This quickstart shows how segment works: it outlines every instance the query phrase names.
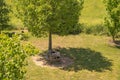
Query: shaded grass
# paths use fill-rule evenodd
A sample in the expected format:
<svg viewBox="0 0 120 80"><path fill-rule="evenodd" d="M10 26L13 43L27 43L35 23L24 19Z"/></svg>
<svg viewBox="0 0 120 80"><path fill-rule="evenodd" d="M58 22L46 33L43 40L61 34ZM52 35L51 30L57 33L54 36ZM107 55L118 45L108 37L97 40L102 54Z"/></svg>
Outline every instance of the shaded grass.
<svg viewBox="0 0 120 80"><path fill-rule="evenodd" d="M60 50L63 55L68 56L74 59L74 64L73 65L66 68L63 70L74 71L78 71L84 69L91 71L94 71L101 72L105 70L111 70L111 66L112 66L111 60L107 59L106 57L102 56L100 52L97 52L88 48L89 49L79 48L71 48L65 49L67 48L63 48Z"/></svg>

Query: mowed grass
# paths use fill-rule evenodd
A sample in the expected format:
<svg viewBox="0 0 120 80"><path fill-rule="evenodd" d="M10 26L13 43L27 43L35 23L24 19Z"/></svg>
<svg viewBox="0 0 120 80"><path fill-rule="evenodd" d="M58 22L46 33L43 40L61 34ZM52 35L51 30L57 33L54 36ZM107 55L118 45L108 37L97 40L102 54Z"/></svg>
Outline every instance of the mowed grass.
<svg viewBox="0 0 120 80"><path fill-rule="evenodd" d="M110 37L102 36L98 36L82 34L77 35L61 36L53 35L53 48L57 47L57 46L61 47L60 52L66 56L68 56L74 59L74 64L66 68L62 69L58 68L54 69L49 68L45 68L38 66L36 66L33 62L31 58L29 58L29 64L27 68L27 80L120 80L120 62L119 64L120 58L119 59L120 53L120 48L115 46L112 43L108 42L112 39ZM41 49L42 51L47 50L48 44L47 46L48 39L46 38L31 38L29 41L34 44L37 48Z"/></svg>
<svg viewBox="0 0 120 80"><path fill-rule="evenodd" d="M103 2L103 0L84 0L84 7L82 11L80 19L80 23L84 23L90 25L102 24L104 21L104 19L107 13L106 14L105 6Z"/></svg>

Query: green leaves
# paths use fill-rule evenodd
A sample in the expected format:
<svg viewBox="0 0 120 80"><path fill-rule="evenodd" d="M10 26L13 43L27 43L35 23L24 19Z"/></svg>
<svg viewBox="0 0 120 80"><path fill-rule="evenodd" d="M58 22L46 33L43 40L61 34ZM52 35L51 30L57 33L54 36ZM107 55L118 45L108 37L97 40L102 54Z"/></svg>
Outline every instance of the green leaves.
<svg viewBox="0 0 120 80"><path fill-rule="evenodd" d="M45 34L46 34L50 29L52 33L55 32L59 33L60 34L68 34L68 32L72 32L72 31L74 28L79 22L79 18L81 11L83 7L83 2L85 1L81 0L34 0L36 1L32 0L23 0L17 1L19 0L14 0L14 1L16 8L17 14L22 21L23 21L25 26L28 27L29 31L30 31L36 36L41 36Z"/></svg>
<svg viewBox="0 0 120 80"><path fill-rule="evenodd" d="M105 18L105 22L108 27L109 31L113 38L114 41L114 39L119 31L120 31L120 0L103 0L105 1L106 9L108 13L108 15L106 19Z"/></svg>
<svg viewBox="0 0 120 80"><path fill-rule="evenodd" d="M20 42L19 38L16 36L15 36L11 38L8 37L8 36L1 34L0 37L0 80L23 80L25 72L26 72L25 69L25 67L27 64L26 60L27 56L30 56L35 54L38 53L38 50L34 49L36 48L31 45L30 44L26 46L26 45L23 46Z"/></svg>
<svg viewBox="0 0 120 80"><path fill-rule="evenodd" d="M59 33L59 35L62 35L69 34L69 32L73 32L75 31L74 29L79 22L80 11L81 11L83 7L83 2L85 1L81 0L34 0L36 1L32 0L13 0L15 4L16 9L18 17L23 21L25 26L29 28L27 29L33 33L33 35L40 37L44 35L50 34L49 41L49 52L51 52L52 44L51 35L54 33Z"/></svg>

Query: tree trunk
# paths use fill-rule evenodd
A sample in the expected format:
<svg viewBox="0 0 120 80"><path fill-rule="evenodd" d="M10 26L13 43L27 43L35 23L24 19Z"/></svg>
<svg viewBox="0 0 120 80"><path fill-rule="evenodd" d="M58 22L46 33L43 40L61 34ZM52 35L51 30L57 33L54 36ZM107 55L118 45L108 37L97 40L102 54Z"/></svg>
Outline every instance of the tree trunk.
<svg viewBox="0 0 120 80"><path fill-rule="evenodd" d="M114 43L115 41L115 36L112 36L112 39Z"/></svg>
<svg viewBox="0 0 120 80"><path fill-rule="evenodd" d="M48 49L48 56L50 59L50 57L52 53L52 34L50 30L49 32L49 36Z"/></svg>

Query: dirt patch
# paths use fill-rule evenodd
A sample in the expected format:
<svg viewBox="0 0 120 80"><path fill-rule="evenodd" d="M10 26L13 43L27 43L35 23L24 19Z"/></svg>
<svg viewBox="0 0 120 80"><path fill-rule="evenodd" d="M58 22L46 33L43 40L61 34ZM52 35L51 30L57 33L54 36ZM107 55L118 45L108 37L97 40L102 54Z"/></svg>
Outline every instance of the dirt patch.
<svg viewBox="0 0 120 80"><path fill-rule="evenodd" d="M64 68L68 66L73 64L74 60L73 62L73 59L71 59L68 57L63 57L62 55L61 60L60 62L54 62L50 63L50 62L46 60L45 56L33 56L32 59L34 63L38 66L44 67L57 68Z"/></svg>

